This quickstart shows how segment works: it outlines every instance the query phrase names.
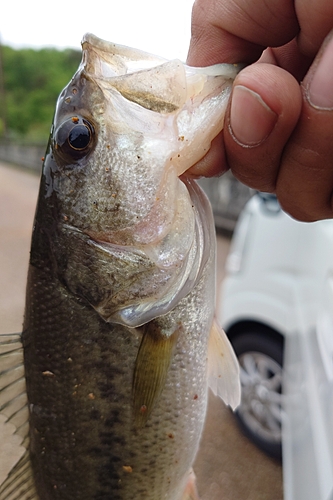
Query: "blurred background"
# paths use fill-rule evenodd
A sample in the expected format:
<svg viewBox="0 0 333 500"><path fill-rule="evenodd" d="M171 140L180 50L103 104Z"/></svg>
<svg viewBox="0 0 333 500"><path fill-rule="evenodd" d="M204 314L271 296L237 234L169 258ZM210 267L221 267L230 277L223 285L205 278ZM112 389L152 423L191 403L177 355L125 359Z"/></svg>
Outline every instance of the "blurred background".
<svg viewBox="0 0 333 500"><path fill-rule="evenodd" d="M43 145L47 137L57 97L60 91L68 82L77 68L80 58L80 43L84 33L91 32L106 40L147 51L169 59L178 58L185 61L189 42L192 0L170 0L165 4L151 0L143 0L139 2L132 0L114 1L97 0L93 3L83 0L78 4L69 4L64 0L58 0L51 10L45 10L45 3L40 0L32 0L28 3L20 0L16 2L5 2L1 9L0 42L0 137L6 137L15 142L26 142Z"/></svg>

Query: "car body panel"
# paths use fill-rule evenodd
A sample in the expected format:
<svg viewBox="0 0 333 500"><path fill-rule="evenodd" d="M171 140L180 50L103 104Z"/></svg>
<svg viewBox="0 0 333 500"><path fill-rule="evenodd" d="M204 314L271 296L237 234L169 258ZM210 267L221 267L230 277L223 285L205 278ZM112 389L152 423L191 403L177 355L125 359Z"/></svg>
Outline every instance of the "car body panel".
<svg viewBox="0 0 333 500"><path fill-rule="evenodd" d="M282 434L283 452L284 500L333 500L333 252L333 221L329 220L307 223L297 222L281 210L276 200L256 195L247 204L236 226L226 267L227 275L222 285L217 313L218 320L227 333L239 325L253 322L269 326L284 337L283 392L283 430Z"/></svg>

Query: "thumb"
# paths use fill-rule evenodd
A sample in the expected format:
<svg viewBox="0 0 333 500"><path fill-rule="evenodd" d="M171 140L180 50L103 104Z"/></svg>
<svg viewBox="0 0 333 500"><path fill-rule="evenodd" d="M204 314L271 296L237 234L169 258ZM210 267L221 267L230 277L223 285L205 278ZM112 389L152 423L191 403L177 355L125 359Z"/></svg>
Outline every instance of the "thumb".
<svg viewBox="0 0 333 500"><path fill-rule="evenodd" d="M223 132L225 151L227 162L233 173L240 181L258 190L270 192L274 191L283 150L291 135L296 125L301 112L302 104L301 90L297 81L292 75L281 68L270 64L258 63L244 69L236 78Z"/></svg>

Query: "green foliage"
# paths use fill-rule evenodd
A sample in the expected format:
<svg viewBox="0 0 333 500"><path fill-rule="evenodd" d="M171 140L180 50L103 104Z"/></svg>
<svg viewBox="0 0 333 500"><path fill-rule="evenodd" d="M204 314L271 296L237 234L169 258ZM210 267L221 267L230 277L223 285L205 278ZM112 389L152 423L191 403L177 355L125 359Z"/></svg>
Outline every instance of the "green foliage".
<svg viewBox="0 0 333 500"><path fill-rule="evenodd" d="M78 67L81 57L80 52L71 49L67 49L62 51L51 48L44 48L40 50L28 49L22 49L18 50L4 46L2 51L5 97L5 111L0 109L0 122L6 116L7 127L11 135L23 137L27 139L46 141L48 136L58 95L71 79Z"/></svg>

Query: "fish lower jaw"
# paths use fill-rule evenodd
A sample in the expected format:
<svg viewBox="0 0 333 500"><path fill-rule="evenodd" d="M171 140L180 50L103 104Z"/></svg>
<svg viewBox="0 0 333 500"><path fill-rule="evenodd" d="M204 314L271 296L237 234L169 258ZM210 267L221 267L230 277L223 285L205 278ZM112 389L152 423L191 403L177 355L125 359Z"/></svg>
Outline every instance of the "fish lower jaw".
<svg viewBox="0 0 333 500"><path fill-rule="evenodd" d="M202 272L202 254L198 249L195 243L184 260L166 271L165 269L160 269L154 265L144 271L127 277L126 284L117 292L95 307L96 311L101 315L106 322L115 323L132 328L138 327L158 317L163 316L173 310L180 302L184 298L191 292L201 278Z"/></svg>

